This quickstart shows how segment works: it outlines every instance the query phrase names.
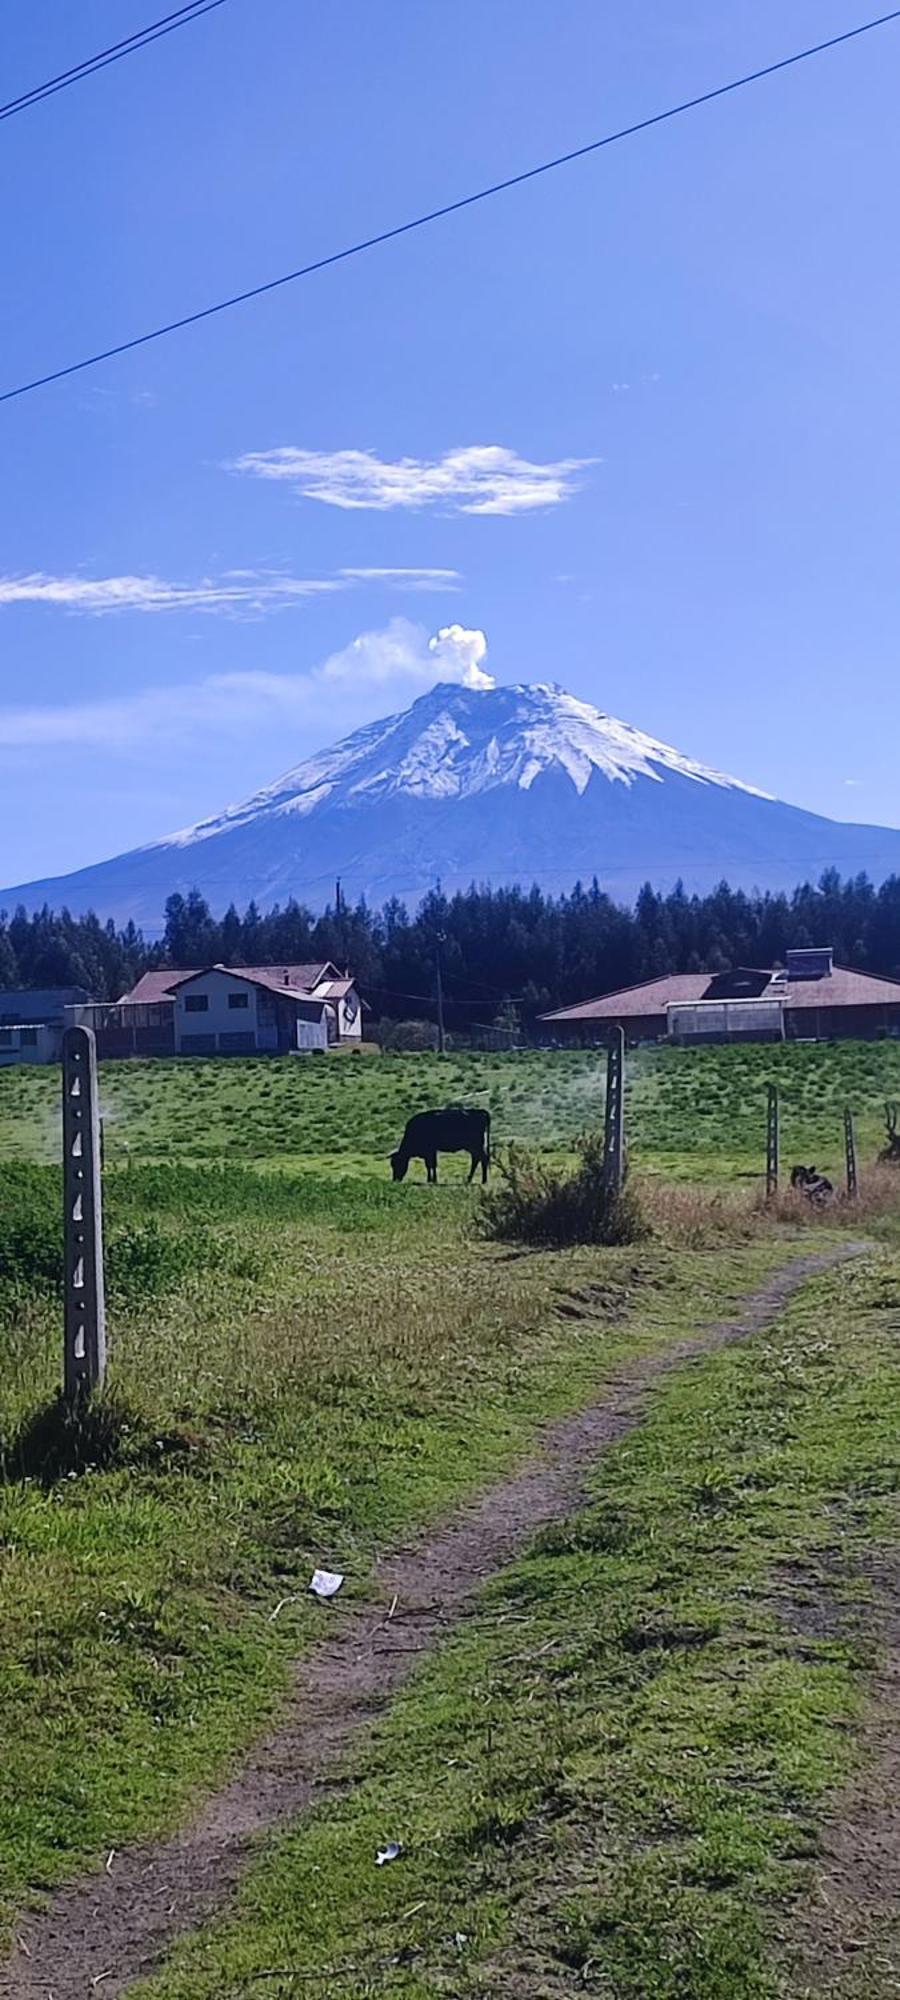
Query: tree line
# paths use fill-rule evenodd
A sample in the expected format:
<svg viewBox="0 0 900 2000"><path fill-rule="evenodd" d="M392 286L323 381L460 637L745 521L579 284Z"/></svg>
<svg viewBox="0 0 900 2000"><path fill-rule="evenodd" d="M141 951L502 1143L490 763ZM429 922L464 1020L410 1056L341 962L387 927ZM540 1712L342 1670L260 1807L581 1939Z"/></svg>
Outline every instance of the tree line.
<svg viewBox="0 0 900 2000"><path fill-rule="evenodd" d="M242 914L233 905L219 920L198 892L169 897L163 937L150 941L134 926L49 911L0 913L0 988L82 986L96 999L118 999L145 971L166 966L246 965L331 960L354 973L375 1017L431 1018L439 957L449 1023L458 1028L489 1023L514 1005L526 1022L540 1012L674 971L725 970L739 964L767 967L783 962L789 947L833 945L837 962L900 979L900 875L876 888L864 875L846 881L830 870L815 884L802 884L790 894L750 893L723 884L705 896L688 895L680 885L664 896L647 884L630 910L615 904L595 882L557 897L529 888L473 888L450 897L432 890L413 913L396 900L375 912L361 902L312 913L296 902L262 913L253 902Z"/></svg>

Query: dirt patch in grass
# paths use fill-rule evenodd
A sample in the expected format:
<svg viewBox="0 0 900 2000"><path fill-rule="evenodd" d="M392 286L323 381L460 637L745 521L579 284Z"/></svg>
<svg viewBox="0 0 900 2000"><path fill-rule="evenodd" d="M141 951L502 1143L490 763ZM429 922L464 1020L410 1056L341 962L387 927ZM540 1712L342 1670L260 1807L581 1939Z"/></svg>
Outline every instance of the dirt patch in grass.
<svg viewBox="0 0 900 2000"><path fill-rule="evenodd" d="M483 1583L525 1545L539 1528L564 1518L585 1499L586 1480L598 1456L640 1421L644 1391L673 1367L768 1327L799 1285L856 1253L860 1245L847 1245L793 1261L749 1301L741 1317L702 1329L694 1338L625 1366L599 1405L547 1428L538 1457L459 1515L441 1534L396 1550L379 1566L376 1589L368 1600L345 1613L339 1602L322 1616L334 1620L336 1631L298 1665L292 1697L280 1729L177 1838L110 1857L106 1871L59 1894L43 1916L19 1926L17 1950L0 1977L2 2000L78 2000L92 1989L113 1996L152 1968L173 1940L215 1911L237 1886L261 1837L295 1819L341 1778L340 1760L351 1742L377 1719L422 1656L451 1625Z"/></svg>

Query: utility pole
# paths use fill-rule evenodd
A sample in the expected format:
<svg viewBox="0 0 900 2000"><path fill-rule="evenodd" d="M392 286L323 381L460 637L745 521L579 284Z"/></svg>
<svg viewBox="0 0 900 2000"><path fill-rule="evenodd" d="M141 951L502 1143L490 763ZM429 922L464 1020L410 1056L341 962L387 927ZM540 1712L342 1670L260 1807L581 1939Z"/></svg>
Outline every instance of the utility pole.
<svg viewBox="0 0 900 2000"><path fill-rule="evenodd" d="M441 931L436 934L435 949L435 971L438 1035L438 1051L440 1055L445 1055L446 1049L441 954L441 946L445 939L445 933Z"/></svg>

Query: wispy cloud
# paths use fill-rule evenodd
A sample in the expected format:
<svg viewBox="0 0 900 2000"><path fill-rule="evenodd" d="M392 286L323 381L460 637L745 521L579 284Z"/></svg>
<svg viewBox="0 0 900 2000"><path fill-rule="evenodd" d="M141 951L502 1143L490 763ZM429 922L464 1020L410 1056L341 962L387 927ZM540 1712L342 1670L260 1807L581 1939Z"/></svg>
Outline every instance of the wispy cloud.
<svg viewBox="0 0 900 2000"><path fill-rule="evenodd" d="M502 445L475 445L453 450L437 460L403 459L385 462L368 450L319 452L288 446L243 455L227 469L268 480L285 482L301 495L339 508L376 510L436 508L445 512L485 515L511 515L561 504L576 492L581 472L598 461L590 457L535 464Z"/></svg>
<svg viewBox="0 0 900 2000"><path fill-rule="evenodd" d="M19 576L0 576L0 606L37 605L97 616L125 612L153 613L177 611L256 614L288 608L309 598L347 590L369 583L400 590L443 591L454 589L461 580L456 570L429 568L345 568L323 578L301 578L274 571L237 570L190 583L168 581L154 575L127 575L92 578L76 575L53 576L39 571Z"/></svg>
<svg viewBox="0 0 900 2000"><path fill-rule="evenodd" d="M346 729L383 711L393 693L403 700L441 679L479 688L493 685L483 666L487 645L484 633L452 624L429 637L427 628L404 618L394 618L386 627L367 631L301 676L254 671L219 674L177 686L153 686L109 699L62 705L0 707L0 750L11 751L81 746L112 753L156 748L160 743L177 741L182 747L192 734L206 743L211 733L246 735L276 723L332 730L336 687L342 690L340 725Z"/></svg>
<svg viewBox="0 0 900 2000"><path fill-rule="evenodd" d="M459 572L451 569L368 567L345 568L339 572L341 578L351 582L365 582L379 583L401 590L417 591L457 589L462 580Z"/></svg>

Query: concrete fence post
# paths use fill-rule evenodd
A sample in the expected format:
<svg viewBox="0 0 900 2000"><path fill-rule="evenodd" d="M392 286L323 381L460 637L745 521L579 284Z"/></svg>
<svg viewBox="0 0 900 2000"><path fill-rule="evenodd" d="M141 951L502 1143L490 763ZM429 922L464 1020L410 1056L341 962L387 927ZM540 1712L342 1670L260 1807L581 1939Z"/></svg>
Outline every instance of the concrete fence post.
<svg viewBox="0 0 900 2000"><path fill-rule="evenodd" d="M770 1083L767 1087L767 1138L766 1161L766 1190L767 1200L777 1196L779 1185L780 1161L780 1110L778 1086Z"/></svg>
<svg viewBox="0 0 900 2000"><path fill-rule="evenodd" d="M625 1068L625 1036L623 1028L619 1026L613 1030L608 1052L604 1138L603 1179L605 1194L619 1194L624 1182L624 1090Z"/></svg>
<svg viewBox="0 0 900 2000"><path fill-rule="evenodd" d="M854 1118L851 1109L847 1107L844 1114L845 1157L846 1163L846 1186L848 1198L853 1199L858 1195L858 1167Z"/></svg>
<svg viewBox="0 0 900 2000"><path fill-rule="evenodd" d="M64 1394L72 1405L104 1384L106 1357L100 1126L94 1032L81 1026L66 1029L63 1039L63 1181L64 1219Z"/></svg>

